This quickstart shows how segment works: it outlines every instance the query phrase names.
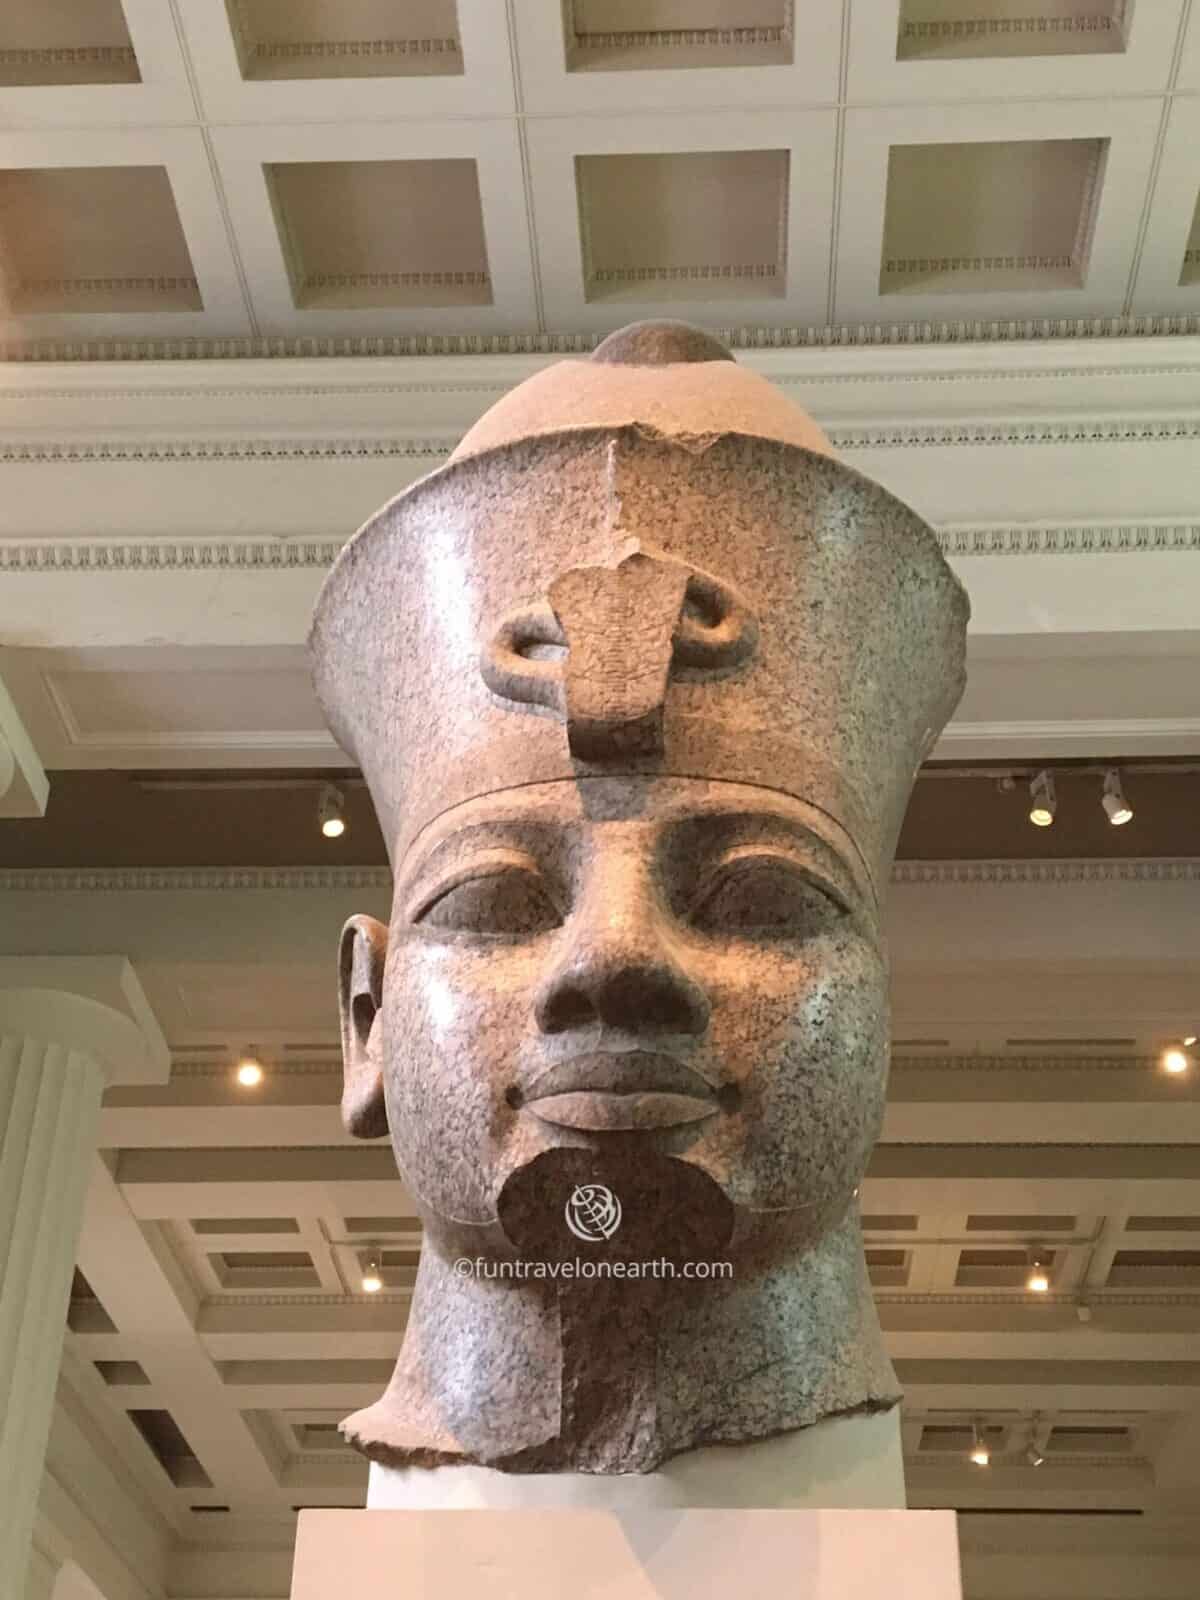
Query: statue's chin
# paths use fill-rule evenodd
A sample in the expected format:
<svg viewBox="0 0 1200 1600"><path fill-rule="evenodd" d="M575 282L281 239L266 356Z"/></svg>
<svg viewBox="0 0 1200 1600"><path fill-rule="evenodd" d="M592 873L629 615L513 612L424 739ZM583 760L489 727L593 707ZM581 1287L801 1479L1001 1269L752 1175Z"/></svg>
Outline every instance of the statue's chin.
<svg viewBox="0 0 1200 1600"><path fill-rule="evenodd" d="M573 1260L578 1257L627 1262L663 1260L675 1262L720 1259L734 1232L734 1208L719 1184L699 1166L649 1151L640 1140L615 1140L602 1151L565 1147L543 1152L515 1170L504 1183L497 1198L498 1221L511 1248L524 1259L551 1261Z"/></svg>
<svg viewBox="0 0 1200 1600"><path fill-rule="evenodd" d="M851 1182L818 1194L802 1189L782 1194L778 1182L762 1186L764 1204L755 1204L755 1186L748 1171L718 1172L694 1154L671 1156L655 1150L644 1136L613 1131L597 1146L561 1145L530 1156L499 1179L492 1216L470 1220L423 1205L426 1244L448 1264L461 1257L506 1261L635 1261L758 1260L765 1265L807 1252L842 1221L855 1196ZM592 1225L576 1214L575 1191L600 1187L613 1195L621 1215L613 1227L611 1214Z"/></svg>

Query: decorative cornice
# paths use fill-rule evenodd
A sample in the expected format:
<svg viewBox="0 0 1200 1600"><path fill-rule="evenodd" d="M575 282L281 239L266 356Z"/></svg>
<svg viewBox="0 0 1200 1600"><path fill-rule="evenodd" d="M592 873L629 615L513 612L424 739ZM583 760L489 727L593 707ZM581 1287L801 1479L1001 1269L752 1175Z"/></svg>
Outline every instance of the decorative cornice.
<svg viewBox="0 0 1200 1600"><path fill-rule="evenodd" d="M750 26L604 31L580 31L576 26L571 32L571 46L577 49L613 50L691 48L729 48L785 44L790 36L790 27L761 25Z"/></svg>
<svg viewBox="0 0 1200 1600"><path fill-rule="evenodd" d="M459 439L457 434L438 436L383 435L327 438L300 436L197 438L0 441L0 463L16 465L90 462L405 458L426 461L432 465L445 460ZM832 426L825 430L835 448L848 454L858 450L1087 444L1200 440L1200 415L1146 419L1038 420L997 423L982 422Z"/></svg>
<svg viewBox="0 0 1200 1600"><path fill-rule="evenodd" d="M988 1292L972 1291L936 1292L892 1291L877 1287L872 1293L880 1305L957 1306L1023 1306L1035 1314L1048 1308L1073 1309L1080 1303L1077 1295L1051 1293L1038 1298L1034 1304L1025 1289L998 1289ZM407 1306L411 1300L411 1289L398 1289L370 1296L350 1292L342 1293L319 1292L223 1293L206 1297L201 1311L234 1307L309 1306L332 1308L358 1304L391 1304ZM1089 1292L1087 1302L1094 1310L1122 1306L1184 1307L1189 1309L1200 1306L1200 1291L1190 1293L1167 1289L1161 1293Z"/></svg>
<svg viewBox="0 0 1200 1600"><path fill-rule="evenodd" d="M341 547L341 541L308 539L250 540L199 540L148 541L126 544L59 540L17 545L0 542L0 570L30 572L224 570L270 570L305 568L325 569L331 566Z"/></svg>
<svg viewBox="0 0 1200 1600"><path fill-rule="evenodd" d="M1135 1293L1089 1290L1085 1302L1076 1294L1041 1294L1034 1301L1025 1288L1008 1289L998 1288L987 1292L969 1291L917 1292L877 1288L873 1291L876 1302L882 1305L955 1306L1021 1306L1034 1315L1047 1308L1075 1308L1082 1303L1097 1311L1109 1307L1138 1306L1200 1308L1200 1290L1185 1292L1173 1289L1158 1293L1146 1291ZM992 1240L997 1248L1003 1248L1003 1242ZM981 1246L989 1242L981 1234ZM896 1235L897 1242L902 1243L902 1236Z"/></svg>
<svg viewBox="0 0 1200 1600"><path fill-rule="evenodd" d="M391 890L392 880L388 868L367 866L272 867L53 867L0 869L0 891L57 892L93 892L269 890ZM966 885L1057 884L1105 882L1200 882L1200 857L982 861L901 861L894 865L891 882L900 885Z"/></svg>
<svg viewBox="0 0 1200 1600"><path fill-rule="evenodd" d="M60 46L48 47L6 48L0 51L0 64L9 69L24 67L46 68L52 66L89 67L104 66L137 72L137 60L135 50L130 46Z"/></svg>
<svg viewBox="0 0 1200 1600"><path fill-rule="evenodd" d="M916 1055L892 1053L891 1069L949 1072L1049 1072L1067 1070L1095 1073L1102 1072L1140 1073L1156 1064L1156 1058L1142 1054L1123 1056L1025 1056L938 1054ZM299 1077L341 1075L342 1063L338 1047L331 1043L327 1057L293 1057L286 1054L271 1056L272 1073ZM224 1079L228 1076L229 1065L226 1051L200 1059L191 1057L184 1050L172 1056L172 1076L202 1079Z"/></svg>
<svg viewBox="0 0 1200 1600"><path fill-rule="evenodd" d="M1191 551L1200 550L1200 523L1157 523L1039 526L983 526L939 528L938 539L944 552L951 556L1138 553Z"/></svg>
<svg viewBox="0 0 1200 1600"><path fill-rule="evenodd" d="M337 1047L331 1045L329 1058L323 1060L311 1059L296 1059L286 1056L271 1055L270 1064L272 1076L301 1077L327 1077L335 1074L340 1080L342 1069L341 1052L334 1053ZM171 1078L226 1079L229 1074L229 1061L225 1051L216 1059L195 1060L187 1058L185 1051L180 1058L172 1054Z"/></svg>
<svg viewBox="0 0 1200 1600"><path fill-rule="evenodd" d="M1200 416L1187 416L1124 420L1108 418L1076 420L1033 419L1027 422L979 422L833 427L825 429L830 440L838 450L929 447L1086 444L1097 443L1159 442L1200 438Z"/></svg>
<svg viewBox="0 0 1200 1600"><path fill-rule="evenodd" d="M115 339L58 339L0 344L0 362L174 361L405 356L564 355L589 353L604 334L530 332L513 334L441 335L389 335L350 337ZM1200 334L1200 314L1183 315L1042 319L923 321L845 324L817 327L732 326L714 331L734 350L866 348L908 346L950 346L967 344L1194 337Z"/></svg>
<svg viewBox="0 0 1200 1600"><path fill-rule="evenodd" d="M228 891L233 890L306 891L391 890L391 871L382 867L310 867L134 868L44 868L0 870L0 889L9 891L54 892Z"/></svg>
<svg viewBox="0 0 1200 1600"><path fill-rule="evenodd" d="M327 1308L342 1308L359 1304L374 1306L390 1304L408 1306L411 1301L411 1289L385 1291L370 1295L352 1292L336 1293L222 1293L206 1297L201 1308L201 1316L205 1310L235 1308L312 1306Z"/></svg>
<svg viewBox="0 0 1200 1600"><path fill-rule="evenodd" d="M1031 254L1000 256L961 256L889 258L885 260L882 276L886 278L957 272L979 273L991 271L1059 272L1076 268L1075 258L1071 255L1050 256Z"/></svg>
<svg viewBox="0 0 1200 1600"><path fill-rule="evenodd" d="M901 40L932 39L940 43L1033 33L1044 35L1106 32L1120 27L1120 20L1111 16L1086 14L1061 17L1043 15L1009 18L959 18L948 20L918 21L902 21Z"/></svg>
<svg viewBox="0 0 1200 1600"><path fill-rule="evenodd" d="M892 1053L891 1070L909 1070L959 1072L1050 1072L1068 1070L1089 1072L1142 1072L1156 1065L1156 1058L1140 1054L1124 1056L1006 1056L934 1054L918 1055Z"/></svg>
<svg viewBox="0 0 1200 1600"><path fill-rule="evenodd" d="M333 563L344 542L336 539L164 539L126 543L61 539L19 543L0 540L0 571L52 572L173 571L326 569ZM1045 526L986 526L948 527L937 531L943 552L952 557L1179 552L1200 550L1200 524L1192 522Z"/></svg>
<svg viewBox="0 0 1200 1600"><path fill-rule="evenodd" d="M1200 857L1183 858L1132 858L1020 860L902 861L894 865L890 881L895 885L954 885L991 886L1018 884L1065 884L1107 882L1200 882Z"/></svg>
<svg viewBox="0 0 1200 1600"><path fill-rule="evenodd" d="M384 400L430 394L502 395L538 368L517 355L511 358L519 367L504 365L505 357L486 355L468 364L462 376L395 377L372 379L288 382L280 368L280 382L211 380L211 371L189 383L181 379L179 385L90 383L83 379L54 387L31 380L24 388L7 373L0 395L5 402L104 401L224 400L317 398ZM1093 383L1098 379L1156 379L1200 376L1199 351L1191 359L1102 365L1084 360L1060 366L1007 366L994 360L943 368L924 364L925 357L900 364L889 356L881 366L856 364L846 369L811 370L801 361L796 367L784 367L777 361L759 365L775 386L808 389L824 386L911 384L1011 384L1066 380ZM329 361L348 359L341 351Z"/></svg>
<svg viewBox="0 0 1200 1600"><path fill-rule="evenodd" d="M242 437L145 440L41 441L30 443L0 442L0 464L38 464L67 462L192 461L196 460L408 458L437 462L445 459L457 442L457 435L432 438L399 436L347 438L277 437L256 439Z"/></svg>
<svg viewBox="0 0 1200 1600"><path fill-rule="evenodd" d="M255 41L248 52L253 62L279 60L337 59L359 57L402 57L461 54L457 37L434 37L303 41L283 40Z"/></svg>

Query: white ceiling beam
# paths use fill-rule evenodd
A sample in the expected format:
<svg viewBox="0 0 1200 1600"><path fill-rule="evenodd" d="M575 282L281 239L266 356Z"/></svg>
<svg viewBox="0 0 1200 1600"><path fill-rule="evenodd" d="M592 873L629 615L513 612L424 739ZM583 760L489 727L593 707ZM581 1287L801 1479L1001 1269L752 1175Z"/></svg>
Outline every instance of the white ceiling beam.
<svg viewBox="0 0 1200 1600"><path fill-rule="evenodd" d="M138 1361L161 1394L169 1396L168 1409L215 1485L250 1504L277 1498L279 1484L238 1412L231 1413L223 1399L220 1379L198 1343L192 1322L103 1159L96 1161L88 1196L78 1257L85 1275L122 1334L128 1356Z"/></svg>
<svg viewBox="0 0 1200 1600"><path fill-rule="evenodd" d="M984 1093L964 1093L961 1101L948 1098L954 1089L953 1073L946 1073L943 1100L898 1098L894 1088L886 1111L881 1139L886 1143L1004 1144L1022 1142L1054 1144L1200 1144L1200 1102L1166 1099L1148 1104L1130 1089L1126 1098L1098 1102L1088 1097L1086 1086L1072 1099L1030 1101L1011 1096L989 1100ZM355 1142L343 1132L337 1106L324 1103L305 1106L143 1107L106 1107L101 1119L100 1141L103 1148L168 1149L353 1146Z"/></svg>
<svg viewBox="0 0 1200 1600"><path fill-rule="evenodd" d="M50 767L335 763L339 758L313 705L311 726L289 738L266 718L251 740L243 723L174 745L166 734L95 732L59 719L41 681L46 669L117 670L118 662L95 652L138 649L140 670L262 674L264 649L310 706L301 647L321 576L341 542L387 498L442 461L454 441L489 404L545 357L482 357L238 362L236 385L222 362L0 367L0 561L14 568L0 595L0 637L19 649L12 672L14 701ZM942 530L950 556L973 597L969 694L935 753L942 757L1076 754L1105 746L1136 754L1194 749L1200 721L1180 687L1198 669L1191 597L1200 533L1191 492L1200 440L1200 339L746 352L746 362L767 372L828 426L846 459L913 503Z"/></svg>

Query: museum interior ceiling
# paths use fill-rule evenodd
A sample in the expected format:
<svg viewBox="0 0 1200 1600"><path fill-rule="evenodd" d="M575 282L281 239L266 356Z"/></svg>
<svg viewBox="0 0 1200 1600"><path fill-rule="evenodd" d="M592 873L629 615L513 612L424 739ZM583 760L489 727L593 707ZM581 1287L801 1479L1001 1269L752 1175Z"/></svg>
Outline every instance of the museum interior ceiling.
<svg viewBox="0 0 1200 1600"><path fill-rule="evenodd" d="M367 1470L336 1429L388 1381L422 1239L389 1150L342 1134L334 952L348 914L388 915L388 857L361 778L327 733L309 686L303 643L316 590L341 545L377 506L443 461L467 426L519 379L638 317L681 316L712 329L816 418L840 455L926 515L972 599L967 694L918 779L889 895L894 1059L886 1123L860 1198L883 1331L906 1393L903 1428L910 1505L958 1509L968 1600L1186 1600L1200 1570L1200 138L1200 2L1166 0L170 0L6 0L0 42L0 955L125 955L171 1047L170 1083L109 1091L86 1211L36 1538L47 1561L69 1546L111 1600L269 1600L286 1594L297 1510L364 1503Z"/></svg>

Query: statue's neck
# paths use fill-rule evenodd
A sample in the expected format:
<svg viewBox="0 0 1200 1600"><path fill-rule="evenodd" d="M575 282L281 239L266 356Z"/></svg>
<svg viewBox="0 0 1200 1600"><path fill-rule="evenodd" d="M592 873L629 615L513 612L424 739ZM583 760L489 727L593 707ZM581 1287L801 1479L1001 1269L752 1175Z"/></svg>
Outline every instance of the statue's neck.
<svg viewBox="0 0 1200 1600"><path fill-rule="evenodd" d="M346 1433L369 1457L394 1466L474 1462L525 1472L645 1473L678 1452L706 1443L747 1441L803 1427L831 1415L886 1408L899 1399L895 1378L884 1350L863 1259L857 1215L851 1214L808 1253L756 1269L739 1261L734 1280L621 1279L519 1283L459 1273L431 1248L423 1253L403 1349L388 1391L380 1402L347 1420Z"/></svg>

